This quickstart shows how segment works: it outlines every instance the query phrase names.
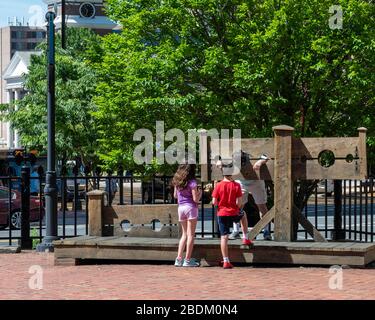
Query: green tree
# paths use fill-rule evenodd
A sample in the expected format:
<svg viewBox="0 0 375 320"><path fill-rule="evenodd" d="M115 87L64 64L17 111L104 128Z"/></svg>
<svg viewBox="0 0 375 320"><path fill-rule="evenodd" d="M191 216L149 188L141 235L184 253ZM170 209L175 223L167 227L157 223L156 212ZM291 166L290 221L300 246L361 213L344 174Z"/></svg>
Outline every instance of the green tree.
<svg viewBox="0 0 375 320"><path fill-rule="evenodd" d="M374 150L375 110L374 92L375 74L375 31L374 26L375 6L368 1L358 0L339 0L334 3L343 8L343 25L341 29L332 29L329 25L331 1L324 0L108 0L108 12L111 17L122 24L123 32L105 37L102 47L104 51L103 59L96 62L101 81L95 99L99 110L95 113L100 131L100 157L110 165L120 162L132 166L132 154L135 144L132 140L134 131L139 128L154 129L156 120L164 120L167 128L179 128L185 131L189 128L242 128L242 137L271 137L273 125L282 124L294 126L296 136L357 136L357 127L364 126L368 128L369 144ZM302 209L318 181L300 181L296 187L295 202Z"/></svg>
<svg viewBox="0 0 375 320"><path fill-rule="evenodd" d="M139 128L154 129L156 120L164 120L167 128L177 127L185 131L189 128L241 128L243 137L266 137L272 135L272 125L287 124L296 128L296 136L344 136L357 135L356 128L363 125L369 127L369 136L374 137L374 84L375 77L374 6L364 0L340 0L335 3L342 6L344 14L343 28L334 30L329 27L331 1L325 0L138 0L108 0L108 13L115 21L120 21L123 27L122 33L105 37L103 44L104 55L102 61L96 61L100 78L96 100L99 110L95 113L100 129L101 159L110 164L121 162L131 166L134 144L132 138L134 131Z"/></svg>
<svg viewBox="0 0 375 320"><path fill-rule="evenodd" d="M67 35L68 42L66 50L61 49L61 39L58 35L56 47L56 150L57 158L63 160L72 159L78 156L84 164L98 160L95 154L97 147L97 129L92 114L97 108L92 101L95 91L97 80L97 74L88 62L94 60L96 55L100 55L100 50L96 50L100 41L98 36L88 29L77 29L69 28ZM47 89L46 68L47 64L46 49L46 42L40 44L41 54L32 56L29 72L25 77L24 86L28 93L21 101L17 102L17 108L13 106L3 105L3 110L13 110L4 114L5 120L10 121L13 128L17 129L21 138L21 145L38 149L42 154L46 152L47 138L47 102L46 97Z"/></svg>

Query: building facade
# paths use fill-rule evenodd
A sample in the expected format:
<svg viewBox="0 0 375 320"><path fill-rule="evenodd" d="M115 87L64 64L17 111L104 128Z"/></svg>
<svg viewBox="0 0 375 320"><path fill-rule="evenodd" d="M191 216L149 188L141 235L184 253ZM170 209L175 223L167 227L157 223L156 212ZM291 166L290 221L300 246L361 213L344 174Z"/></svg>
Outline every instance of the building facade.
<svg viewBox="0 0 375 320"><path fill-rule="evenodd" d="M11 25L0 29L0 70L1 74L0 89L0 104L15 102L20 99L26 94L23 87L23 77L28 71L31 55L36 53L35 49L38 44L46 38L46 29L42 27L16 26ZM104 0L90 0L86 1L70 0L65 0L65 21L67 27L75 27L88 28L101 35L104 35L111 32L119 26L112 21L105 15L104 4ZM0 149L6 149L20 147L18 133L14 131L9 123L4 122L0 122ZM61 29L62 15L61 0L44 0L49 9L57 13L55 21L56 29Z"/></svg>
<svg viewBox="0 0 375 320"><path fill-rule="evenodd" d="M17 103L20 100L25 96L26 92L24 88L24 75L28 73L28 70L31 63L31 56L41 54L41 52L35 51L17 51L12 58L8 66L4 72L3 77L5 82L5 86L6 98L7 102L11 104L11 108L18 108ZM8 149L19 148L21 147L18 132L11 127L10 123L2 123L2 130L4 133L2 140L0 140L0 143Z"/></svg>
<svg viewBox="0 0 375 320"><path fill-rule="evenodd" d="M0 104L5 104L22 97L23 92L19 90L13 91L9 91L6 80L4 76L16 52L26 52L35 51L36 46L46 38L46 31L42 28L23 26L17 25L19 26L9 26L0 28ZM9 136L10 124L5 122L0 122L0 149L5 149L15 145L14 136ZM10 140L14 143L9 144Z"/></svg>
<svg viewBox="0 0 375 320"><path fill-rule="evenodd" d="M3 78L3 74L5 70L8 66L12 58L16 51L30 51L34 50L39 43L44 40L46 36L46 32L43 28L39 28L24 26L9 26L0 28L0 68L1 72L0 93L0 103L8 103L5 88L5 82Z"/></svg>

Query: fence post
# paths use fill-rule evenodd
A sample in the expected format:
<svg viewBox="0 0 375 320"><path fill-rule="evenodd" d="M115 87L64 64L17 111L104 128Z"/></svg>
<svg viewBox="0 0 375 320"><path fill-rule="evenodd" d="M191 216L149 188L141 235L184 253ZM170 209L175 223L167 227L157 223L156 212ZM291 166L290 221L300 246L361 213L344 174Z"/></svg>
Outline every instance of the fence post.
<svg viewBox="0 0 375 320"><path fill-rule="evenodd" d="M89 221L88 236L103 236L103 217L104 203L104 199L105 191L97 190L93 190L88 193L88 213Z"/></svg>
<svg viewBox="0 0 375 320"><path fill-rule="evenodd" d="M275 221L275 241L293 241L294 237L293 232L293 218L292 214L293 210L293 191L292 168L292 135L294 128L284 125L273 127L275 135L274 142L275 163L274 172L274 193Z"/></svg>
<svg viewBox="0 0 375 320"><path fill-rule="evenodd" d="M82 206L81 199L79 199L79 185L80 183L78 181L79 168L76 164L73 169L74 179L74 196L73 205L73 209L76 213L77 210L82 210Z"/></svg>
<svg viewBox="0 0 375 320"><path fill-rule="evenodd" d="M119 205L124 205L124 189L123 191L124 175L123 177L124 170L122 166L120 166L119 165L117 174L119 177Z"/></svg>
<svg viewBox="0 0 375 320"><path fill-rule="evenodd" d="M30 212L30 168L23 166L21 170L21 249L32 249L32 240L30 237L30 222L29 218Z"/></svg>
<svg viewBox="0 0 375 320"><path fill-rule="evenodd" d="M334 230L332 233L332 240L345 240L345 232L342 228L342 180L334 180L334 204L335 208L334 215Z"/></svg>

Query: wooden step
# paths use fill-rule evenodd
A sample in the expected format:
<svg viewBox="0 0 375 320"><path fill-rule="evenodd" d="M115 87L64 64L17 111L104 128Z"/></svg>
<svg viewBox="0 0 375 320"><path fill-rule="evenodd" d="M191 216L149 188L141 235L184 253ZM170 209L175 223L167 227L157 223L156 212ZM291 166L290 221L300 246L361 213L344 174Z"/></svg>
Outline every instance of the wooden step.
<svg viewBox="0 0 375 320"><path fill-rule="evenodd" d="M369 243L341 242L330 242L324 243L303 241L295 242L255 241L252 248L242 245L241 240L229 240L229 253L231 261L235 263L262 264L307 265L343 265L363 267L375 261L375 244ZM54 241L56 265L68 260L72 264L84 263L84 260L121 260L168 261L172 264L176 256L178 245L178 239L164 238L109 237L84 236ZM196 239L194 249L193 256L201 261L202 265L217 265L221 258L220 239Z"/></svg>

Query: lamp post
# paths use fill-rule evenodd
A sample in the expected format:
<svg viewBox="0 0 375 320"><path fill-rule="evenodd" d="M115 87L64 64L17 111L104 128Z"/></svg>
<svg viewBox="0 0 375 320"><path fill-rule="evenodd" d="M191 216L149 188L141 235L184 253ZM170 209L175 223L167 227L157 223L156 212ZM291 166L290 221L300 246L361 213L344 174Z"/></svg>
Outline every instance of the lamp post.
<svg viewBox="0 0 375 320"><path fill-rule="evenodd" d="M65 4L66 6L65 1L66 0L62 0L61 5L61 36L62 48L65 49L66 49L66 21Z"/></svg>
<svg viewBox="0 0 375 320"><path fill-rule="evenodd" d="M47 68L48 74L47 99L47 110L48 132L47 166L46 179L46 183L44 191L46 203L46 235L43 239L42 243L37 246L37 251L42 252L46 251L53 252L53 241L59 239L57 236L57 191L55 161L55 29L54 20L57 13L49 11L46 15L48 33L48 64Z"/></svg>

